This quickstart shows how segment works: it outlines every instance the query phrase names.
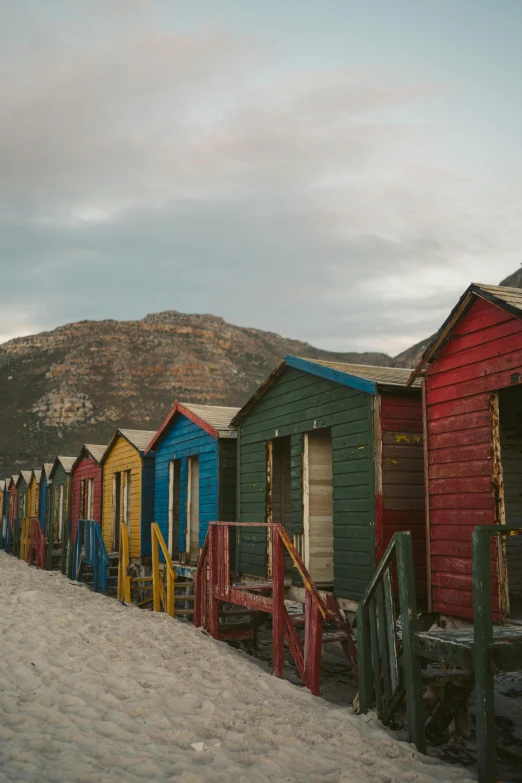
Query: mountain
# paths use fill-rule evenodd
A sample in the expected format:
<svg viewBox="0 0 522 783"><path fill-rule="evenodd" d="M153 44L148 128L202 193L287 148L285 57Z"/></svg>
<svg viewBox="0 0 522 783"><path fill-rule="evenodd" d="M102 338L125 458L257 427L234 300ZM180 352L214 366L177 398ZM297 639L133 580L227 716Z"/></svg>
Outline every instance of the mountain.
<svg viewBox="0 0 522 783"><path fill-rule="evenodd" d="M334 353L317 349L306 343L284 338L274 333L234 326L212 315L189 315L167 310L136 321L82 321L32 336L14 339L0 346L0 477L25 467L35 467L57 454L76 455L84 442L106 443L118 426L153 430L158 427L175 399L220 405L242 405L286 354L368 364L393 365L392 357L378 353Z"/></svg>

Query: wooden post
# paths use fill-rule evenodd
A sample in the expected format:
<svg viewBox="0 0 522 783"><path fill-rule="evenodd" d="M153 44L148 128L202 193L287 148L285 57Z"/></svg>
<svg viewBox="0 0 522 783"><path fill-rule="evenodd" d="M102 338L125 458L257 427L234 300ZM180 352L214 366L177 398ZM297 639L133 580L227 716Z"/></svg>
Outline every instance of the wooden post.
<svg viewBox="0 0 522 783"><path fill-rule="evenodd" d="M356 618L357 640L358 679L360 706L360 712L363 714L372 709L374 704L373 683L373 675L371 659L371 636L369 610L367 603L361 601L358 608Z"/></svg>
<svg viewBox="0 0 522 783"><path fill-rule="evenodd" d="M426 753L426 748L420 658L415 654L414 645L415 637L417 630L417 614L411 533L407 532L396 533L397 539L396 547L399 588L400 609L402 624L403 648L403 675L406 692L409 738L421 753Z"/></svg>
<svg viewBox="0 0 522 783"><path fill-rule="evenodd" d="M474 636L475 697L476 707L476 734L479 783L493 783L497 780L496 773L494 708L494 681L490 666L490 646L492 642L492 591L489 531L476 529L472 533Z"/></svg>
<svg viewBox="0 0 522 783"><path fill-rule="evenodd" d="M217 598L218 580L218 539L216 525L210 525L209 528L209 630L212 637L219 640L219 602Z"/></svg>
<svg viewBox="0 0 522 783"><path fill-rule="evenodd" d="M313 695L320 696L321 667L322 645L323 618L317 606L313 601L311 594L307 590L305 600L305 629L304 652L305 683Z"/></svg>
<svg viewBox="0 0 522 783"><path fill-rule="evenodd" d="M151 529L152 551L152 565L153 587L153 608L154 612L160 612L161 608L161 599L160 592L161 590L159 568L159 560L158 543L154 527L152 524Z"/></svg>
<svg viewBox="0 0 522 783"><path fill-rule="evenodd" d="M273 623L272 640L273 662L273 674L280 678L284 678L284 615L285 611L284 600L284 548L283 543L279 534L279 528L272 528L272 568L273 590Z"/></svg>

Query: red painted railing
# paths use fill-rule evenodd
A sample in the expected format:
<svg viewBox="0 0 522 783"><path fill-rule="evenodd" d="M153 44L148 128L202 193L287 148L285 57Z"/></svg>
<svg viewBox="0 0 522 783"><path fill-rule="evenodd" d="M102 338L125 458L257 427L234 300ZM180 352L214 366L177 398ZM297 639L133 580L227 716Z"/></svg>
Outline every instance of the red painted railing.
<svg viewBox="0 0 522 783"><path fill-rule="evenodd" d="M43 570L46 568L46 540L41 528L40 521L36 518L30 518L30 532L29 543L28 562L32 565L34 560L37 567Z"/></svg>
<svg viewBox="0 0 522 783"><path fill-rule="evenodd" d="M329 608L313 582L310 575L284 527L267 523L245 523L211 522L207 534L195 577L195 607L194 622L196 626L206 628L214 638L219 639L219 602L225 602L272 614L272 639L273 673L279 677L284 677L284 644L286 640L302 680L314 695L319 695L324 621L336 623L342 622L336 612ZM252 527L269 528L272 532L272 575L270 581L257 585L231 585L230 531L238 527ZM284 602L285 580L285 551L289 554L302 579L305 590L305 613L298 619L305 632L302 638L298 635L294 618L288 612Z"/></svg>

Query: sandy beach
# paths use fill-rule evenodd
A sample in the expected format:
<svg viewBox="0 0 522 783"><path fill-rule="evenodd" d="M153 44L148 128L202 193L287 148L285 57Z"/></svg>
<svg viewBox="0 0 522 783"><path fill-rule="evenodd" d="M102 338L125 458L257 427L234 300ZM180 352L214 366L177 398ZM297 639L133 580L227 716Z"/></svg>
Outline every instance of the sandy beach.
<svg viewBox="0 0 522 783"><path fill-rule="evenodd" d="M395 740L371 718L354 716L349 707L337 707L261 670L247 656L209 638L189 624L124 605L70 582L59 573L40 572L0 551L0 782L47 781L54 783L103 783L129 781L182 781L186 783L261 783L272 781L339 783L384 783L470 781L467 771L423 756L406 743Z"/></svg>

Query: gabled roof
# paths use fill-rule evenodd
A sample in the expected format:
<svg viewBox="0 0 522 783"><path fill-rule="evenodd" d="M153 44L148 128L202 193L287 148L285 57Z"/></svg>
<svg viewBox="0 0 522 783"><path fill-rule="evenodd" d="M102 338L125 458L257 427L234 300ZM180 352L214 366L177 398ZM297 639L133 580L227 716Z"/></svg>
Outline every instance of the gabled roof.
<svg viewBox="0 0 522 783"><path fill-rule="evenodd" d="M237 433L230 427L230 423L240 409L236 407L215 406L201 405L189 403L183 403L176 400L159 429L148 445L146 453L154 449L166 430L177 414L183 415L209 434L214 438L225 437L237 437Z"/></svg>
<svg viewBox="0 0 522 783"><path fill-rule="evenodd" d="M99 464L107 448L107 445L91 444L84 444L81 449L79 455L77 456L71 469L72 473L77 467L79 462L85 457L94 459Z"/></svg>
<svg viewBox="0 0 522 783"><path fill-rule="evenodd" d="M29 470L22 470L19 475L18 478L17 485L16 483L17 489L19 484L20 484L22 479L24 480L27 486L28 486L31 479L31 471Z"/></svg>
<svg viewBox="0 0 522 783"><path fill-rule="evenodd" d="M10 490L12 484L13 485L16 487L20 476L20 474L13 474L10 479L9 482L9 488Z"/></svg>
<svg viewBox="0 0 522 783"><path fill-rule="evenodd" d="M458 322L467 312L477 298L481 298L522 319L522 289L484 284L472 283L463 294L439 330L425 350L418 365L411 374L408 385L413 384L424 369L433 359L443 345L449 338L452 331Z"/></svg>
<svg viewBox="0 0 522 783"><path fill-rule="evenodd" d="M53 466L53 463L43 463L41 467L41 476L42 478L44 474L47 479L51 478L50 477Z"/></svg>
<svg viewBox="0 0 522 783"><path fill-rule="evenodd" d="M128 429L117 429L111 440L105 450L100 460L100 464L104 463L114 444L120 436L124 438L143 456L148 445L156 434L156 431L148 431Z"/></svg>
<svg viewBox="0 0 522 783"><path fill-rule="evenodd" d="M303 371L373 395L380 389L405 388L412 371L408 369L361 365L320 360L308 359L287 355L238 413L231 422L231 426L237 426L246 415L254 408L257 403L272 386L287 367L292 367ZM420 381L414 385L420 386Z"/></svg>
<svg viewBox="0 0 522 783"><path fill-rule="evenodd" d="M50 472L48 478L51 479L53 475L60 463L65 473L69 474L71 470L76 458L74 457L57 456L54 461Z"/></svg>
<svg viewBox="0 0 522 783"><path fill-rule="evenodd" d="M4 492L5 491L5 487L6 481L2 479L0 479L0 492Z"/></svg>
<svg viewBox="0 0 522 783"><path fill-rule="evenodd" d="M41 480L42 474L42 470L40 469L33 469L31 472L31 479L32 481L32 476L34 476L36 480L36 482L39 486Z"/></svg>

